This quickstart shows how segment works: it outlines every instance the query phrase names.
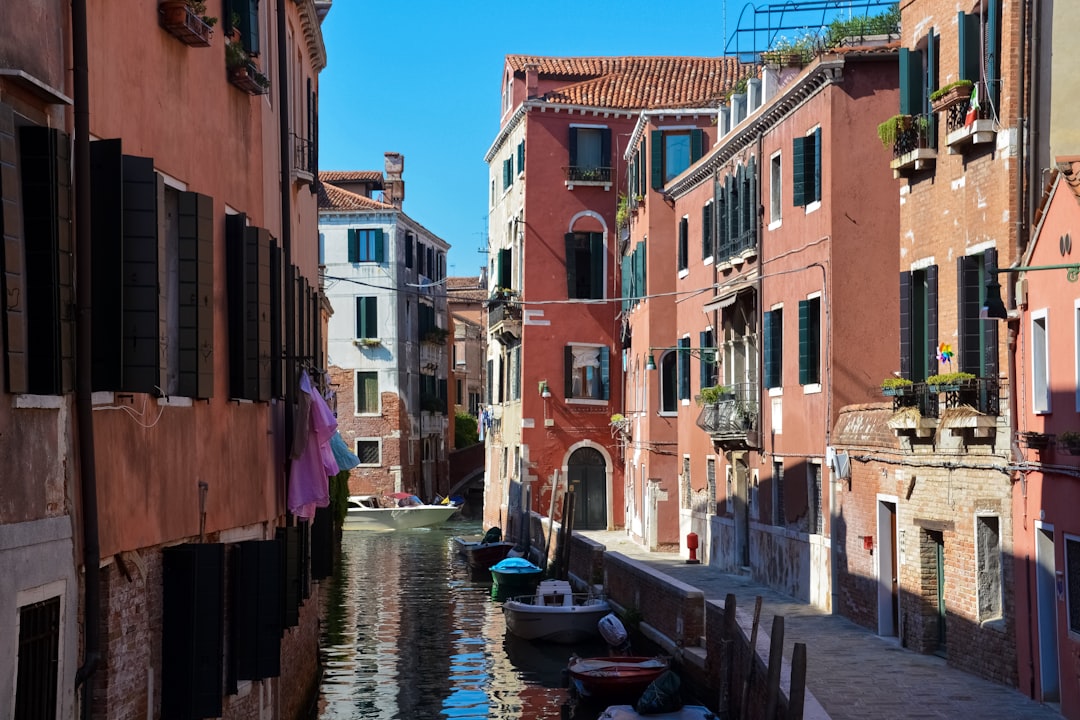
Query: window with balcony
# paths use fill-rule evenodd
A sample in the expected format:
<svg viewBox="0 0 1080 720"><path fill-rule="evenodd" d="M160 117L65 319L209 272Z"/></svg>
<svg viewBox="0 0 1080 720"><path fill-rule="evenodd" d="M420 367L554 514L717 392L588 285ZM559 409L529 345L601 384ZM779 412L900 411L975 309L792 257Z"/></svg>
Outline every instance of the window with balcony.
<svg viewBox="0 0 1080 720"><path fill-rule="evenodd" d="M900 371L902 377L918 382L937 372L936 356L938 340L938 268L935 264L900 273L900 318L899 322L900 336Z"/></svg>
<svg viewBox="0 0 1080 720"><path fill-rule="evenodd" d="M652 188L659 190L669 181L680 174L701 157L703 144L703 131L696 128L656 130L651 132Z"/></svg>
<svg viewBox="0 0 1080 720"><path fill-rule="evenodd" d="M574 232L565 234L566 268L569 299L597 299L605 297L605 247L603 234L594 232Z"/></svg>
<svg viewBox="0 0 1080 720"><path fill-rule="evenodd" d="M611 129L606 127L580 126L570 126L569 131L568 149L569 155L566 181L571 182L611 182Z"/></svg>
<svg viewBox="0 0 1080 720"><path fill-rule="evenodd" d="M567 399L609 400L609 348L595 345L575 345L566 346L564 352L565 374L565 395Z"/></svg>
<svg viewBox="0 0 1080 720"><path fill-rule="evenodd" d="M994 320L986 320L981 317L981 311L985 303L986 284L991 270L997 268L997 252L993 249L988 249L982 253L957 258L958 286L958 335L957 362L959 371L973 374L978 378L998 378L998 323Z"/></svg>
<svg viewBox="0 0 1080 720"><path fill-rule="evenodd" d="M380 414L380 394L378 382L378 373L374 371L357 371L355 375L355 414L361 415L366 414Z"/></svg>
<svg viewBox="0 0 1080 720"><path fill-rule="evenodd" d="M756 159L752 157L745 165L740 165L716 184L716 242L717 248L715 258L717 262L725 262L756 247L759 218L755 207L758 184Z"/></svg>
<svg viewBox="0 0 1080 720"><path fill-rule="evenodd" d="M716 350L706 350L706 348L716 348L716 341L714 331L710 329L699 333L699 339L701 351L700 362L700 377L699 381L701 390L719 385L719 364Z"/></svg>
<svg viewBox="0 0 1080 720"><path fill-rule="evenodd" d="M348 262L352 263L371 262L385 262L385 238L383 229L363 229L349 228L348 233Z"/></svg>

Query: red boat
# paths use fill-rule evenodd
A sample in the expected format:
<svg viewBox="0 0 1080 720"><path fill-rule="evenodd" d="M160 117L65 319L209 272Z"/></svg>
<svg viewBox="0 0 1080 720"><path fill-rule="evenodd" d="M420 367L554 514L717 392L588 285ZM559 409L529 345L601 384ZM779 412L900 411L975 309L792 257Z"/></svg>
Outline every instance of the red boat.
<svg viewBox="0 0 1080 720"><path fill-rule="evenodd" d="M611 701L635 702L652 682L669 669L669 659L665 657L613 656L582 658L572 655L568 667L569 677L575 691L583 698Z"/></svg>

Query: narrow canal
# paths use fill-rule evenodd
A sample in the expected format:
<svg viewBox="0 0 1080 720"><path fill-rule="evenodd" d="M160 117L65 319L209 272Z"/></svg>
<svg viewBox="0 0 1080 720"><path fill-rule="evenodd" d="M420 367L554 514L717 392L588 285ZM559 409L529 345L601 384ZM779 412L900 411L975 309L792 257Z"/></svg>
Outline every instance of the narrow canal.
<svg viewBox="0 0 1080 720"><path fill-rule="evenodd" d="M438 528L382 533L354 531L344 533L340 561L326 594L321 649L324 673L319 702L319 719L449 720L560 720L569 697L562 676L571 652L584 656L607 654L603 641L577 646L532 643L507 635L500 604L490 598L490 579L472 580L466 562L453 551L451 541L454 535L480 533L480 523L450 522ZM576 707L572 720L595 720L598 711Z"/></svg>

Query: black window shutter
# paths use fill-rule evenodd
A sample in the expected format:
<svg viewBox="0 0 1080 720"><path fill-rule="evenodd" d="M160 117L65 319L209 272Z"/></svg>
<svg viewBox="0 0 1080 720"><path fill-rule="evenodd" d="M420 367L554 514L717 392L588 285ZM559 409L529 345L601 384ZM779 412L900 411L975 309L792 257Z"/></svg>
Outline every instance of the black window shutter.
<svg viewBox="0 0 1080 720"><path fill-rule="evenodd" d="M281 570L283 551L282 544L276 540L256 541L257 549L258 577L255 585L257 589L256 666L255 673L256 679L280 676L280 643L283 630L282 621L283 617L282 596L283 577Z"/></svg>
<svg viewBox="0 0 1080 720"><path fill-rule="evenodd" d="M284 396L284 316L283 251L276 239L271 239L270 250L270 329L270 378L271 396L279 398Z"/></svg>
<svg viewBox="0 0 1080 720"><path fill-rule="evenodd" d="M600 159L601 167L612 168L611 155L611 132L610 128L602 128L600 132L601 146L601 154Z"/></svg>
<svg viewBox="0 0 1080 720"><path fill-rule="evenodd" d="M702 259L712 256L713 252L712 225L712 218L713 204L708 203L703 206L702 213Z"/></svg>
<svg viewBox="0 0 1080 720"><path fill-rule="evenodd" d="M259 19L259 0L235 0L242 7L247 10L240 12L242 41L251 55L258 56L261 50Z"/></svg>
<svg viewBox="0 0 1080 720"><path fill-rule="evenodd" d="M677 258L679 270L688 269L688 219L684 217L679 220L678 233Z"/></svg>
<svg viewBox="0 0 1080 720"><path fill-rule="evenodd" d="M810 353L809 302L801 299L798 303L798 325L799 381L800 385L806 385L811 383L810 376Z"/></svg>
<svg viewBox="0 0 1080 720"><path fill-rule="evenodd" d="M926 286L926 319L927 325L926 329L927 347L929 356L926 362L929 369L928 375L936 374L938 370L937 350L938 342L938 266L932 265L925 270Z"/></svg>
<svg viewBox="0 0 1080 720"><path fill-rule="evenodd" d="M123 325L122 348L122 389L131 392L153 393L160 385L159 373L158 250L157 181L152 159L124 155L122 159L123 191L123 261L122 311Z"/></svg>
<svg viewBox="0 0 1080 720"><path fill-rule="evenodd" d="M438 388L439 410L445 414L448 410L448 384L446 378L438 378ZM516 376L513 380L516 397L520 397L520 362L515 365ZM515 350L520 353L520 347Z"/></svg>
<svg viewBox="0 0 1080 720"><path fill-rule="evenodd" d="M23 238L23 210L15 200L20 196L16 186L18 173L0 173L0 281L0 296L5 298L5 313L2 324L5 354L6 388L10 393L25 393L29 391L27 329L27 310L25 300L27 284ZM11 107L0 103L0 164L8 168L19 168L19 145L16 138Z"/></svg>
<svg viewBox="0 0 1080 720"><path fill-rule="evenodd" d="M364 318L366 337L370 337L375 338L379 337L378 327L378 301L376 296L365 298L367 302L364 309L365 313Z"/></svg>
<svg viewBox="0 0 1080 720"><path fill-rule="evenodd" d="M123 165L121 140L97 140L90 145L91 159L91 232L94 251L92 255L92 323L93 327L92 388L98 391L122 390L123 294L117 290L123 287ZM36 324L32 304L30 321ZM27 254L28 269L33 255Z"/></svg>
<svg viewBox="0 0 1080 720"><path fill-rule="evenodd" d="M222 716L224 572L224 546L219 543L204 544L187 544L166 548L163 553L162 661L162 717L168 720L191 720Z"/></svg>
<svg viewBox="0 0 1080 720"><path fill-rule="evenodd" d="M957 261L958 315L959 345L957 352L959 371L979 375L983 350L981 343L980 324L981 294L979 265L983 262L981 256L961 256Z"/></svg>
<svg viewBox="0 0 1080 720"><path fill-rule="evenodd" d="M805 206L807 202L807 175L805 146L808 141L808 137L797 137L793 139L792 158L792 182L793 206Z"/></svg>
<svg viewBox="0 0 1080 720"><path fill-rule="evenodd" d="M603 233L590 233L589 239L590 243L590 293L589 297L593 299L600 299L605 297L605 276L604 272L605 262L605 253Z"/></svg>
<svg viewBox="0 0 1080 720"><path fill-rule="evenodd" d="M299 608L302 594L299 573L300 566L299 557L299 527L292 526L277 529L276 534L281 552L282 583L281 588L283 627L296 627L299 623Z"/></svg>
<svg viewBox="0 0 1080 720"><path fill-rule="evenodd" d="M509 289L513 286L512 281L513 276L512 259L512 248L504 248L499 250L498 265L499 274L498 283L500 287Z"/></svg>
<svg viewBox="0 0 1080 720"><path fill-rule="evenodd" d="M900 355L899 359L901 376L907 379L916 380L912 376L912 364L911 360L912 344L912 278L910 272L901 272L899 276L899 308L900 314L899 321Z"/></svg>
<svg viewBox="0 0 1080 720"><path fill-rule="evenodd" d="M178 330L179 348L178 390L181 396L199 398L212 397L213 382L213 202L211 197L192 192L179 192L178 199L179 326Z"/></svg>
<svg viewBox="0 0 1080 720"><path fill-rule="evenodd" d="M255 387L256 399L263 402L269 401L271 396L271 343L270 336L271 314L270 271L270 249L273 241L268 230L258 227L254 234L256 261L256 310L257 314L256 329L257 344L255 362L256 383Z"/></svg>
<svg viewBox="0 0 1080 720"><path fill-rule="evenodd" d="M247 270L245 262L246 226L246 216L242 214L226 215L226 264L228 303L229 373L229 393L231 398L248 398L245 393L246 379L245 352L248 342L250 329L246 322Z"/></svg>
<svg viewBox="0 0 1080 720"><path fill-rule="evenodd" d="M657 190L662 189L664 184L664 141L663 132L659 130L655 130L650 133L651 137L651 185L652 189Z"/></svg>
<svg viewBox="0 0 1080 720"><path fill-rule="evenodd" d="M570 127L568 137L568 166L572 168L577 168L577 142L578 128L574 127Z"/></svg>
<svg viewBox="0 0 1080 720"><path fill-rule="evenodd" d="M646 148L644 140L639 147L637 155L638 159L638 194L644 197L648 189L648 185L646 171Z"/></svg>
<svg viewBox="0 0 1080 720"><path fill-rule="evenodd" d="M316 508L315 514L311 527L310 548L311 576L313 580L321 580L331 576L334 570L334 555L335 549L334 536L334 519L329 507Z"/></svg>
<svg viewBox="0 0 1080 720"><path fill-rule="evenodd" d="M234 692L235 681L257 679L258 603L258 573L259 569L258 554L259 542L251 541L234 545L230 552L230 647L229 678L230 692Z"/></svg>
<svg viewBox="0 0 1080 720"><path fill-rule="evenodd" d="M413 268L414 263L413 259L414 251L414 245L415 239L413 233L408 233L406 236L405 259L406 268Z"/></svg>
<svg viewBox="0 0 1080 720"><path fill-rule="evenodd" d="M577 245L574 233L567 233L564 235L565 257L565 266L567 278L567 298L573 298L577 297L577 273L576 260L577 254L576 249Z"/></svg>
<svg viewBox="0 0 1080 720"><path fill-rule="evenodd" d="M565 398L569 399L574 397L573 388L573 350L571 345L564 348L564 386Z"/></svg>
<svg viewBox="0 0 1080 720"><path fill-rule="evenodd" d="M997 379L999 370L998 355L998 323L996 319L985 319L979 318L983 328L984 344L983 377ZM992 248L985 251L983 256L985 272L984 277L988 280L996 276L992 271L997 269L997 250ZM985 304L985 283L981 283L980 307Z"/></svg>

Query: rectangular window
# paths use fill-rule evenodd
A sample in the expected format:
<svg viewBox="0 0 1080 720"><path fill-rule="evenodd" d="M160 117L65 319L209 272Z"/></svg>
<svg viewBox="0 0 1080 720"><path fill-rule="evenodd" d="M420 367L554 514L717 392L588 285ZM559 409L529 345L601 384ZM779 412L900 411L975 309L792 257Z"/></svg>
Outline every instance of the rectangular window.
<svg viewBox="0 0 1080 720"><path fill-rule="evenodd" d="M654 130L651 134L651 185L653 189L660 189L673 178L680 174L701 157L703 141L703 133L701 129L664 130Z"/></svg>
<svg viewBox="0 0 1080 720"><path fill-rule="evenodd" d="M719 382L719 373L718 352L715 348L716 344L713 329L700 332L699 339L701 351L699 360L700 370L700 389L715 387Z"/></svg>
<svg viewBox="0 0 1080 720"><path fill-rule="evenodd" d="M781 153L778 152L771 157L770 166L770 224L775 224L780 222L782 218L782 174Z"/></svg>
<svg viewBox="0 0 1080 720"><path fill-rule="evenodd" d="M356 338L363 339L367 338L374 339L379 338L378 327L378 298L373 296L356 297Z"/></svg>
<svg viewBox="0 0 1080 720"><path fill-rule="evenodd" d="M688 270L688 217L685 216L680 219L678 229L677 260L679 271Z"/></svg>
<svg viewBox="0 0 1080 720"><path fill-rule="evenodd" d="M679 351L678 352L678 371L679 399L685 401L689 401L691 394L690 371L690 362L691 358L690 347L690 338L684 337L678 340Z"/></svg>
<svg viewBox="0 0 1080 720"><path fill-rule="evenodd" d="M355 378L355 414L380 414L380 394L378 382L378 373L374 371L357 371Z"/></svg>
<svg viewBox="0 0 1080 720"><path fill-rule="evenodd" d="M1065 534L1065 555L1068 614L1069 632L1080 634L1080 537Z"/></svg>
<svg viewBox="0 0 1080 720"><path fill-rule="evenodd" d="M786 521L784 499L784 467L782 461L774 461L772 469L773 483L773 524L777 526L782 526L786 525Z"/></svg>
<svg viewBox="0 0 1080 720"><path fill-rule="evenodd" d="M381 466L381 441L377 438L359 438L355 440L356 448L356 454L360 461L361 466Z"/></svg>
<svg viewBox="0 0 1080 720"><path fill-rule="evenodd" d="M976 516L976 566L977 572L976 585L978 598L979 620L982 621L999 618L1002 614L1002 573L1000 525L998 516Z"/></svg>
<svg viewBox="0 0 1080 720"><path fill-rule="evenodd" d="M783 311L781 307L763 313L764 327L764 388L776 388L782 386L782 374L783 346L782 342L783 326Z"/></svg>
<svg viewBox="0 0 1080 720"><path fill-rule="evenodd" d="M682 475L681 496L682 508L689 510L692 506L691 465L690 455L684 455L682 459Z"/></svg>
<svg viewBox="0 0 1080 720"><path fill-rule="evenodd" d="M363 229L349 228L348 233L348 259L349 263L372 262L385 262L385 238L383 229Z"/></svg>
<svg viewBox="0 0 1080 720"><path fill-rule="evenodd" d="M820 384L821 319L820 296L799 302L798 306L799 320L799 380L801 386Z"/></svg>
<svg viewBox="0 0 1080 720"><path fill-rule="evenodd" d="M272 356L271 323L271 237L266 229L248 226L246 216L242 214L226 215L226 252L229 325L229 397L258 401L269 401L271 394Z"/></svg>
<svg viewBox="0 0 1080 720"><path fill-rule="evenodd" d="M806 136L794 138L792 151L793 201L794 206L806 206L821 200L821 129L817 128Z"/></svg>
<svg viewBox="0 0 1080 720"><path fill-rule="evenodd" d="M502 175L503 179L502 188L504 192L512 186L513 182L513 157L509 157L504 159L502 165Z"/></svg>
<svg viewBox="0 0 1080 720"><path fill-rule="evenodd" d="M524 172L525 164L525 141L521 140L517 147L517 172L520 174Z"/></svg>
<svg viewBox="0 0 1080 720"><path fill-rule="evenodd" d="M915 269L900 274L900 319L899 323L900 339L900 369L902 377L918 382L937 372L936 350L938 341L938 266L931 265L921 269Z"/></svg>
<svg viewBox="0 0 1080 720"><path fill-rule="evenodd" d="M520 346L513 347L509 353L510 371L510 400L521 400L521 350Z"/></svg>
<svg viewBox="0 0 1080 720"><path fill-rule="evenodd" d="M414 265L414 253L415 237L413 233L409 232L406 235L405 260L405 267L411 269Z"/></svg>
<svg viewBox="0 0 1080 720"><path fill-rule="evenodd" d="M565 234L566 269L569 299L599 299L604 297L605 289L605 247L603 233L576 232Z"/></svg>
<svg viewBox="0 0 1080 720"><path fill-rule="evenodd" d="M714 251L713 228L713 204L711 200L704 205L702 213L702 256L703 260L711 258Z"/></svg>
<svg viewBox="0 0 1080 720"><path fill-rule="evenodd" d="M1049 373L1048 334L1048 319L1046 310L1033 312L1031 319L1032 369L1032 412L1037 413L1049 413L1051 409L1051 399Z"/></svg>
<svg viewBox="0 0 1080 720"><path fill-rule="evenodd" d="M609 400L609 348L600 346L572 345L566 347L564 356L565 368L565 395L567 399Z"/></svg>
<svg viewBox="0 0 1080 720"><path fill-rule="evenodd" d="M60 596L18 608L18 650L17 683L15 694L14 720L51 720L56 717L59 656L60 619Z"/></svg>
<svg viewBox="0 0 1080 720"><path fill-rule="evenodd" d="M708 505L707 512L714 515L716 511L716 493L717 489L716 476L716 459L709 455L706 459L706 477L708 500Z"/></svg>
<svg viewBox="0 0 1080 720"><path fill-rule="evenodd" d="M817 462L808 463L809 485L808 489L811 502L812 516L810 528L811 532L819 535L824 533L824 523L822 493L822 465Z"/></svg>

